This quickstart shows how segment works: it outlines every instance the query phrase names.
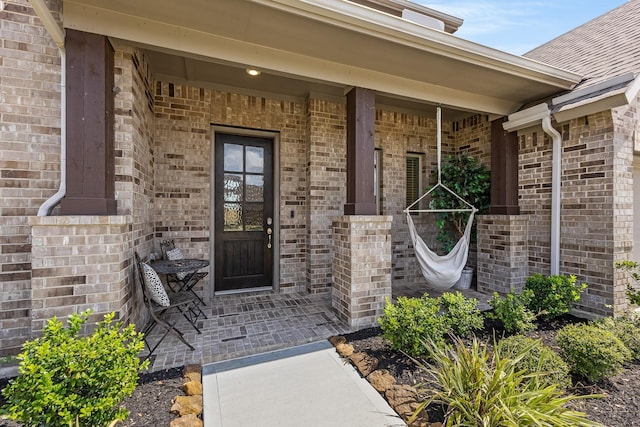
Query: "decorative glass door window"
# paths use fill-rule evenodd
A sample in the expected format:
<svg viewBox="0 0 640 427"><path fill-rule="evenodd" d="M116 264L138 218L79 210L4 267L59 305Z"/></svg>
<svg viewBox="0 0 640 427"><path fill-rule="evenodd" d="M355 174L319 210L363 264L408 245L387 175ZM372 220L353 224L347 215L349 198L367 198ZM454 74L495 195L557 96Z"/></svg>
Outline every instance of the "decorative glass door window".
<svg viewBox="0 0 640 427"><path fill-rule="evenodd" d="M265 194L265 155L263 147L224 143L224 231L263 231L264 204Z"/></svg>

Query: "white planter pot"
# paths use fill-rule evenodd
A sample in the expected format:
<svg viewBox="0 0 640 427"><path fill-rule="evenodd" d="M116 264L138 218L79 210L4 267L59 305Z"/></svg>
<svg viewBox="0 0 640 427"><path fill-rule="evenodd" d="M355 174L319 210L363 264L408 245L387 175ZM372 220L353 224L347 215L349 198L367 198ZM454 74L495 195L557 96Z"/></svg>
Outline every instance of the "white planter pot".
<svg viewBox="0 0 640 427"><path fill-rule="evenodd" d="M465 267L463 270L460 278L453 287L455 289L462 290L466 290L471 288L474 270L472 267Z"/></svg>

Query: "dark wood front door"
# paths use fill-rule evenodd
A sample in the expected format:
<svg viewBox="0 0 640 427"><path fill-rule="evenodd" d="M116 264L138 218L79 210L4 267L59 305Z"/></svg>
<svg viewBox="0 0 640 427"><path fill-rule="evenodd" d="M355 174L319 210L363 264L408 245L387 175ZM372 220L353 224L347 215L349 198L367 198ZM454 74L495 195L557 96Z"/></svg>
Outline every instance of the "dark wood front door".
<svg viewBox="0 0 640 427"><path fill-rule="evenodd" d="M273 250L274 242L273 187L273 139L216 133L215 142L215 291L225 291L269 287L273 286Z"/></svg>

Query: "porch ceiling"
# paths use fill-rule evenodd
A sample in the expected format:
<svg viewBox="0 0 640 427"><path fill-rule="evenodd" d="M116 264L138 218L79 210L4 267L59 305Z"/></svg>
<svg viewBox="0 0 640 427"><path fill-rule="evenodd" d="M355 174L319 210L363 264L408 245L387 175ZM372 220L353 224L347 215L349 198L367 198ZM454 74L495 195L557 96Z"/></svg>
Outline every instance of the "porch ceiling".
<svg viewBox="0 0 640 427"><path fill-rule="evenodd" d="M514 112L523 104L569 89L581 79L577 75L463 40L449 34L432 29L346 1L336 0L186 0L180 2L164 0L64 0L64 26L121 39L140 45L148 50L154 73L189 81L231 86L295 96L312 91L341 96L349 86L358 86L373 89L390 104L419 103L441 104L455 110L504 115ZM264 71L259 79L251 80L237 71L247 66L256 67Z"/></svg>

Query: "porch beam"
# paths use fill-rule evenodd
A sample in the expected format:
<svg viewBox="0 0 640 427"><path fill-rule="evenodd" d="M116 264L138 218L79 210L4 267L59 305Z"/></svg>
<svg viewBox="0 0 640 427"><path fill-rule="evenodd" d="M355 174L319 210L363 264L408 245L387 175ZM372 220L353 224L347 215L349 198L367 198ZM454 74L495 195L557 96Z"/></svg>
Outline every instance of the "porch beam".
<svg viewBox="0 0 640 427"><path fill-rule="evenodd" d="M518 197L518 145L517 132L508 132L503 129L503 122L506 121L506 117L491 121L491 182L490 205L489 213L493 215L520 215Z"/></svg>
<svg viewBox="0 0 640 427"><path fill-rule="evenodd" d="M114 115L114 50L106 36L67 29L66 34L67 105L66 110L67 140L67 161L66 165L67 185L66 197L62 199L60 207L63 215L116 215L115 184Z"/></svg>
<svg viewBox="0 0 640 427"><path fill-rule="evenodd" d="M344 207L344 215L377 215L374 192L374 166L375 144L374 140L375 130L375 91L356 87L347 92L347 202Z"/></svg>

